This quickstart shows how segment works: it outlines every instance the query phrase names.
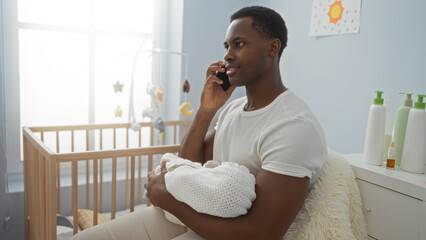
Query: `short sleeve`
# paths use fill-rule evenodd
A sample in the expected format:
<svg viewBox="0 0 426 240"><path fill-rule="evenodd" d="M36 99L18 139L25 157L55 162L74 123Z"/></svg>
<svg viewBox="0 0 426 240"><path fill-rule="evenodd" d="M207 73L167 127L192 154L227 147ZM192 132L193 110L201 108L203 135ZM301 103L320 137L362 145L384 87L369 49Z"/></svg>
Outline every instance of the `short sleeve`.
<svg viewBox="0 0 426 240"><path fill-rule="evenodd" d="M322 130L316 123L305 117L297 117L284 120L273 125L267 129L261 139L258 150L261 158L261 168L275 173L302 178L309 177L312 182L316 181L322 170L326 159L327 150Z"/></svg>

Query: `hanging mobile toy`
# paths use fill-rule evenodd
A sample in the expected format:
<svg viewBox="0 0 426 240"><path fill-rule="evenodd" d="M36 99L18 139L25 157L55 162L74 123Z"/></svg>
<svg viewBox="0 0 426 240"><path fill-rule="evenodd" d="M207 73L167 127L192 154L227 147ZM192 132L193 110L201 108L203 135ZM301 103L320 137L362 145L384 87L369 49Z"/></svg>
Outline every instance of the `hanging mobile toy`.
<svg viewBox="0 0 426 240"><path fill-rule="evenodd" d="M162 102L163 98L164 92L161 86L159 86L155 94L155 97L158 101Z"/></svg>
<svg viewBox="0 0 426 240"><path fill-rule="evenodd" d="M154 128L158 130L159 130L159 133L157 134L161 134L164 133L165 129L165 127L164 120L160 117L156 117L154 120L153 125L154 123Z"/></svg>
<svg viewBox="0 0 426 240"><path fill-rule="evenodd" d="M180 114L184 116L190 116L194 113L194 109L188 110L188 107L191 107L192 105L191 103L187 102L187 93L189 93L190 89L190 85L188 81L189 80L185 80L184 84L183 85L183 91L185 95L185 102L182 103L179 109Z"/></svg>

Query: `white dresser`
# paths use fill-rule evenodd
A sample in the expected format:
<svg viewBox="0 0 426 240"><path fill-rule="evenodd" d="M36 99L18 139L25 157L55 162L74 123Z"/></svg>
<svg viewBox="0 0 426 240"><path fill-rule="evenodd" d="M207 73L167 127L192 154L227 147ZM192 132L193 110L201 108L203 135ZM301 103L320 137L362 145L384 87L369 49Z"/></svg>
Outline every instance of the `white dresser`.
<svg viewBox="0 0 426 240"><path fill-rule="evenodd" d="M362 152L355 154L344 154L345 157L351 165L357 179L356 180L359 186L363 203L364 211L368 229L368 233L371 239L390 240L409 240L413 239L426 240L426 174L416 174L403 171L398 168L391 170L386 169L385 166L376 166L368 164L362 162Z"/></svg>

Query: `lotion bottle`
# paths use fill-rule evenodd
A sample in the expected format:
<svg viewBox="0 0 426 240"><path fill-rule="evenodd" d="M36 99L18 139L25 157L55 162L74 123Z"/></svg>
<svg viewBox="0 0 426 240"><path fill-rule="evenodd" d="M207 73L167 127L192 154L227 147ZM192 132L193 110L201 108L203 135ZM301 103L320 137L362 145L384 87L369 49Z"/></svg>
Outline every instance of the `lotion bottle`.
<svg viewBox="0 0 426 240"><path fill-rule="evenodd" d="M423 101L423 99L426 95L420 94L419 93L417 102L415 102L414 107L409 112L408 118L405 138L402 155L401 164L401 169L405 171L416 173L425 173L426 153L425 149L426 141L426 117L425 104Z"/></svg>
<svg viewBox="0 0 426 240"><path fill-rule="evenodd" d="M402 154L404 143L406 131L409 112L412 107L413 103L412 99L412 93L399 93L402 94L406 94L406 98L404 102L403 106L399 107L396 114L395 121L394 134L393 139L394 137L395 151L395 164L396 166L400 166Z"/></svg>
<svg viewBox="0 0 426 240"><path fill-rule="evenodd" d="M382 165L384 157L383 156L383 152L385 132L386 110L385 106L383 104L382 91L376 91L377 96L374 100L374 103L370 107L368 119L367 126L365 141L364 145L363 162L375 165Z"/></svg>

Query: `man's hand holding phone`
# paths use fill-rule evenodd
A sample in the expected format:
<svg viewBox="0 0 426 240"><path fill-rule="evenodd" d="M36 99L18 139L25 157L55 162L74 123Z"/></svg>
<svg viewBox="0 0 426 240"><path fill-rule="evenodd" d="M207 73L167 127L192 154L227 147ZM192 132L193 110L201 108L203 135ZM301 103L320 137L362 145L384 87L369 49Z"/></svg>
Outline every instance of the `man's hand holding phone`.
<svg viewBox="0 0 426 240"><path fill-rule="evenodd" d="M231 86L226 74L225 63L221 61L211 64L207 70L205 83L201 98L201 107L206 111L212 112L216 112L219 108L223 106L229 98L234 90L235 90L235 86Z"/></svg>

